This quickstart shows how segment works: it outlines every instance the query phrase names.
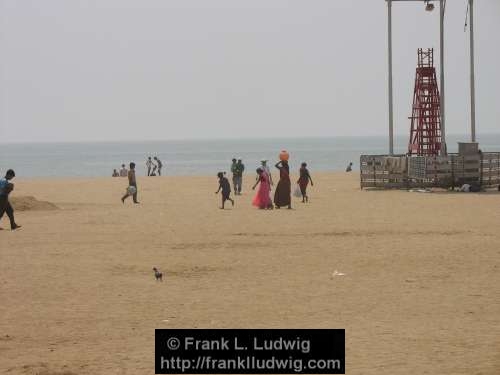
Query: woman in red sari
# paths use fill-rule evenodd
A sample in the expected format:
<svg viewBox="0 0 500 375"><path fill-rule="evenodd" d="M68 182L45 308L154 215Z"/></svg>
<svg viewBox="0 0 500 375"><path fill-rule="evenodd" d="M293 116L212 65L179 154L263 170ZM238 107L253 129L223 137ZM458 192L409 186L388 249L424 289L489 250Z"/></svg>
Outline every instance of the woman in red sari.
<svg viewBox="0 0 500 375"><path fill-rule="evenodd" d="M252 202L252 204L260 209L272 209L273 207L269 194L271 187L270 182L270 178L266 171L261 168L257 168L258 179L252 189L255 190L256 186L260 183L259 189Z"/></svg>
<svg viewBox="0 0 500 375"><path fill-rule="evenodd" d="M297 182L300 188L303 199L302 201L303 203L308 202L307 189L307 188L309 181L311 182L311 186L313 186L313 182L310 176L309 172L307 168L307 163L303 162L299 171L300 175L300 176Z"/></svg>
<svg viewBox="0 0 500 375"><path fill-rule="evenodd" d="M274 198L274 203L277 208L288 206L289 209L291 209L291 185L289 173L289 166L287 160L283 160L277 163L276 163L275 167L279 169L280 173L280 179L276 187Z"/></svg>

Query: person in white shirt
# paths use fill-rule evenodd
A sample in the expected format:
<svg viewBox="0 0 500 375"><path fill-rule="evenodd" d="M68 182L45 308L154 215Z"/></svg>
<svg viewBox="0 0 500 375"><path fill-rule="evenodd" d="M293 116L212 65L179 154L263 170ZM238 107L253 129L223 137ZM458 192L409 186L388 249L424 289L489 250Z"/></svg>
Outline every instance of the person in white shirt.
<svg viewBox="0 0 500 375"><path fill-rule="evenodd" d="M128 175L128 171L126 167L125 168L125 164L122 164L121 167L123 168L121 168L119 173L120 177L127 177Z"/></svg>
<svg viewBox="0 0 500 375"><path fill-rule="evenodd" d="M148 157L148 158L146 162L147 172L147 176L150 176L151 174L151 169L153 165L153 163L151 157Z"/></svg>
<svg viewBox="0 0 500 375"><path fill-rule="evenodd" d="M156 156L152 159L154 159L157 165L158 176L161 176L162 163L160 159ZM154 168L153 171L154 173Z"/></svg>

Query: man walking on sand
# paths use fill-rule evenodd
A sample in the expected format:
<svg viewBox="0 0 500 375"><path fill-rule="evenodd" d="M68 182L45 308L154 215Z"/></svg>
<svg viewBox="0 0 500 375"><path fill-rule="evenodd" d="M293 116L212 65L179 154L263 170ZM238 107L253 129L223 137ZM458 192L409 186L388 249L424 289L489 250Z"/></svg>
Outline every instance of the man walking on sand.
<svg viewBox="0 0 500 375"><path fill-rule="evenodd" d="M123 204L127 198L132 195L133 197L133 202L137 204L139 203L137 200L137 187L135 171L135 163L131 162L130 164L130 168L128 172L128 178L129 186L127 187L127 191L123 197L121 198L122 202Z"/></svg>
<svg viewBox="0 0 500 375"><path fill-rule="evenodd" d="M8 199L9 194L13 190L14 186L10 181L15 177L15 172L10 168L6 173L5 177L0 180L0 221L4 213L6 213L10 220L11 230L15 230L21 227L21 226L15 223L14 215L14 211Z"/></svg>
<svg viewBox="0 0 500 375"><path fill-rule="evenodd" d="M236 162L237 162L236 158L234 158L232 159L232 163L230 169L230 170L232 174L233 189L236 196L237 193L236 186L236 178L235 174L236 168Z"/></svg>
<svg viewBox="0 0 500 375"><path fill-rule="evenodd" d="M241 158L238 158L238 159L235 165L234 166L234 170L232 167L233 173L233 179L234 185L235 195L241 195L242 185L242 177L245 167L243 163Z"/></svg>

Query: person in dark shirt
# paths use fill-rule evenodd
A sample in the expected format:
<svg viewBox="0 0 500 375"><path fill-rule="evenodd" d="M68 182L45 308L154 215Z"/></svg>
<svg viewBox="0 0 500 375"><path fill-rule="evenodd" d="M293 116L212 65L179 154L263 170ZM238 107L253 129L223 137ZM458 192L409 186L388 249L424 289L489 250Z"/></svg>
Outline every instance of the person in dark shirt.
<svg viewBox="0 0 500 375"><path fill-rule="evenodd" d="M234 200L230 198L231 189L230 184L227 178L225 177L223 172L220 172L216 175L219 179L219 187L215 194L218 194L220 190L221 191L222 199L222 206L219 208L224 209L225 201L227 200L231 201L233 207L234 205Z"/></svg>
<svg viewBox="0 0 500 375"><path fill-rule="evenodd" d="M16 223L14 217L14 211L9 201L8 197L10 193L14 188L14 185L10 182L15 176L15 172L10 168L6 173L5 177L2 179L0 179L0 221L3 216L5 212L9 218L12 231L22 227Z"/></svg>
<svg viewBox="0 0 500 375"><path fill-rule="evenodd" d="M245 168L241 158L238 158L237 161L232 167L233 176L234 190L235 195L241 195L242 187L242 179Z"/></svg>
<svg viewBox="0 0 500 375"><path fill-rule="evenodd" d="M233 157L232 162L230 169L232 174L232 177L234 192L235 195L238 195L238 185L239 179L237 173L237 159Z"/></svg>
<svg viewBox="0 0 500 375"><path fill-rule="evenodd" d="M303 162L299 171L300 176L297 182L300 188L301 193L303 198L302 203L308 202L307 187L309 183L310 182L311 182L311 186L313 186L313 182L311 177L307 168L307 163Z"/></svg>

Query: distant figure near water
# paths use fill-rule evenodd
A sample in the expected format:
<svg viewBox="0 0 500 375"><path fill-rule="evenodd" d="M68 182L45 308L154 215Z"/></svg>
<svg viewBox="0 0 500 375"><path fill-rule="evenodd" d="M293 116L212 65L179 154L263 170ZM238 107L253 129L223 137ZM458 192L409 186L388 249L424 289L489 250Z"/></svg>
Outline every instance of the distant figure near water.
<svg viewBox="0 0 500 375"><path fill-rule="evenodd" d="M310 180L312 186L314 185L311 177L307 168L307 163L303 162L299 171L300 175L300 176L297 182L300 188L303 200L302 201L303 203L308 202L307 189Z"/></svg>
<svg viewBox="0 0 500 375"><path fill-rule="evenodd" d="M128 172L128 179L129 185L125 194L121 199L123 204L129 196L133 196L133 202L138 205L137 196L137 187L135 171L135 163L131 162L130 164L130 168Z"/></svg>
<svg viewBox="0 0 500 375"><path fill-rule="evenodd" d="M151 157L147 157L149 158L146 160L147 176L150 176L151 175L151 171L153 164Z"/></svg>
<svg viewBox="0 0 500 375"><path fill-rule="evenodd" d="M119 177L119 174L117 170L115 169L113 169L112 177Z"/></svg>
<svg viewBox="0 0 500 375"><path fill-rule="evenodd" d="M121 166L122 168L120 170L120 177L127 177L128 175L128 171L126 167L125 168L125 164L122 164Z"/></svg>
<svg viewBox="0 0 500 375"><path fill-rule="evenodd" d="M0 179L0 221L3 216L5 212L6 213L10 221L11 230L15 230L21 227L20 225L16 224L14 216L14 210L11 205L8 198L10 192L14 189L14 185L10 182L15 176L14 170L8 169L5 176L3 179Z"/></svg>
<svg viewBox="0 0 500 375"><path fill-rule="evenodd" d="M231 201L233 207L234 205L234 200L230 198L231 188L230 189L230 184L227 178L225 177L223 172L218 172L217 176L219 179L219 187L215 194L218 194L220 190L221 191L222 199L222 204L220 208L224 209L225 202L228 200Z"/></svg>
<svg viewBox="0 0 500 375"><path fill-rule="evenodd" d="M256 173L257 171L258 179L252 188L252 190L255 190L256 186L260 183L259 189L252 202L252 204L260 209L273 209L273 204L270 197L269 193L271 189L270 179L268 174L265 170L261 168L257 168Z"/></svg>
<svg viewBox="0 0 500 375"><path fill-rule="evenodd" d="M154 156L156 157L153 158L156 162L158 174L158 176L161 176L161 172L162 166L163 165L161 161L158 157ZM153 172L154 174L154 170L153 168Z"/></svg>
<svg viewBox="0 0 500 375"><path fill-rule="evenodd" d="M280 179L276 187L276 190L274 196L274 203L277 209L288 205L288 209L291 209L291 185L289 171L289 165L287 160L282 160L275 164L275 166L280 172Z"/></svg>
<svg viewBox="0 0 500 375"><path fill-rule="evenodd" d="M346 172L352 172L352 167L353 163L351 162L350 162L346 169Z"/></svg>

